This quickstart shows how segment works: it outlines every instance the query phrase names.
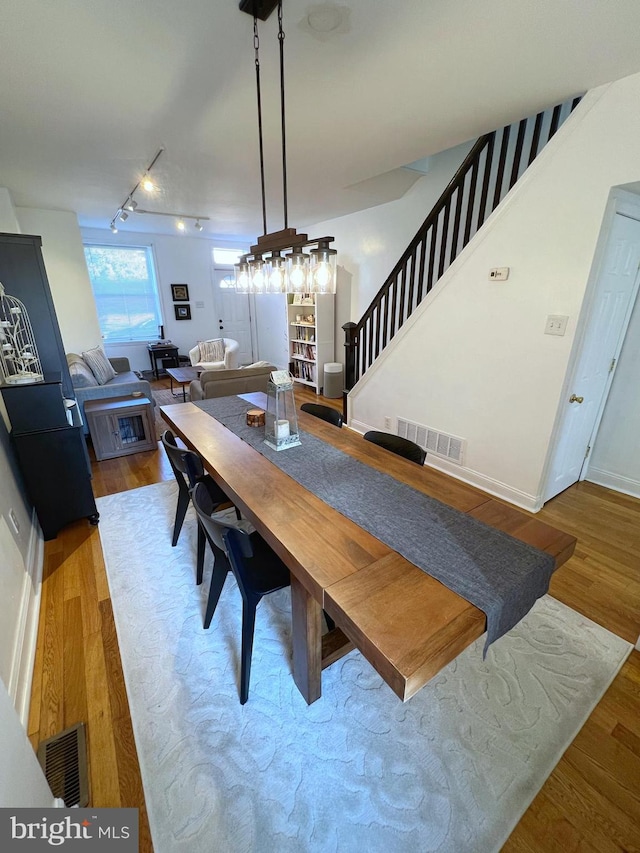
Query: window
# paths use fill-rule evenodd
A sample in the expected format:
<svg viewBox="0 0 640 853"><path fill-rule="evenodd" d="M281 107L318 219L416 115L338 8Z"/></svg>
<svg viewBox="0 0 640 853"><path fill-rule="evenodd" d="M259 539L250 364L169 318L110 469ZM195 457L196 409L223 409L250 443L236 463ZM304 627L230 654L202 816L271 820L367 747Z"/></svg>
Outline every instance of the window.
<svg viewBox="0 0 640 853"><path fill-rule="evenodd" d="M247 250L237 249L233 249L214 247L213 250L213 254L214 264L221 265L233 265L238 263L240 256L244 254Z"/></svg>
<svg viewBox="0 0 640 853"><path fill-rule="evenodd" d="M159 326L163 323L161 313L151 247L93 245L85 244L85 256L95 299L102 336L105 343L132 341L149 341L157 338Z"/></svg>

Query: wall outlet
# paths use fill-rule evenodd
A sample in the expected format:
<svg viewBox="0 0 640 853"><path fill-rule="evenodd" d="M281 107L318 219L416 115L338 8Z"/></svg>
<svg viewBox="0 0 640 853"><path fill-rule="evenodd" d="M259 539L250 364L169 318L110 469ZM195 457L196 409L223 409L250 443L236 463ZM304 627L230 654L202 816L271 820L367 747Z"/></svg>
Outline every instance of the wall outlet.
<svg viewBox="0 0 640 853"><path fill-rule="evenodd" d="M506 281L509 276L510 267L503 267L501 268L494 268L490 270L489 275L489 280L496 281Z"/></svg>
<svg viewBox="0 0 640 853"><path fill-rule="evenodd" d="M544 333L550 335L564 336L565 334L569 317L566 315L548 315L547 318Z"/></svg>
<svg viewBox="0 0 640 853"><path fill-rule="evenodd" d="M386 429L390 429L391 427L391 418L387 416L384 419L384 426Z"/></svg>

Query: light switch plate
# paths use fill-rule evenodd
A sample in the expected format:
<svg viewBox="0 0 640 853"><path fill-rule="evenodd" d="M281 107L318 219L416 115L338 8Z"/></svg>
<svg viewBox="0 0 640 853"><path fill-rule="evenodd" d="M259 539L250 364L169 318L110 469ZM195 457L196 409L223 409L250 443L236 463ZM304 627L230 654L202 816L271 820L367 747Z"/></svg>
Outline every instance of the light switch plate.
<svg viewBox="0 0 640 853"><path fill-rule="evenodd" d="M544 334L563 336L565 335L567 325L569 317L566 315L548 315L547 317Z"/></svg>

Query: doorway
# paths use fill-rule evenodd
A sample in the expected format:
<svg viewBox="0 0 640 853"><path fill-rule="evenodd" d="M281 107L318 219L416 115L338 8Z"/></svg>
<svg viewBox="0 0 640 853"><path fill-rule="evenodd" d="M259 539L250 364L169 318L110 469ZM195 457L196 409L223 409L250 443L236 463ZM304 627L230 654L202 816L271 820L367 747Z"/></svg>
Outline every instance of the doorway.
<svg viewBox="0 0 640 853"><path fill-rule="evenodd" d="M225 337L238 341L239 345L239 364L249 364L254 362L251 327L251 313L249 295L236 293L234 273L228 269L214 267L212 271L213 304L221 337Z"/></svg>
<svg viewBox="0 0 640 853"><path fill-rule="evenodd" d="M603 248L594 285L589 296L588 317L585 324L579 352L576 356L570 382L562 404L559 427L547 472L543 501L547 501L574 483L585 478L589 456L603 414L614 373L637 295L640 282L640 202L636 197L627 206L618 194L613 201L614 206Z"/></svg>

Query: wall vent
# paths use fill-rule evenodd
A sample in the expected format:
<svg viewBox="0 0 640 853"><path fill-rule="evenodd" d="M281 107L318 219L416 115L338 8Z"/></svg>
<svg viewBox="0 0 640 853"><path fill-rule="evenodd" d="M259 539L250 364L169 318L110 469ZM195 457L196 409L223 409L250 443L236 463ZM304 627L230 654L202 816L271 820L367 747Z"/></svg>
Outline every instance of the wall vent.
<svg viewBox="0 0 640 853"><path fill-rule="evenodd" d="M89 803L88 770L86 748L86 732L84 723L79 723L39 743L37 756L54 796L63 800L67 809L73 806L86 807Z"/></svg>
<svg viewBox="0 0 640 853"><path fill-rule="evenodd" d="M424 449L429 453L448 459L461 465L467 440L443 433L429 427L414 423L405 419L397 418L397 434L414 442Z"/></svg>

